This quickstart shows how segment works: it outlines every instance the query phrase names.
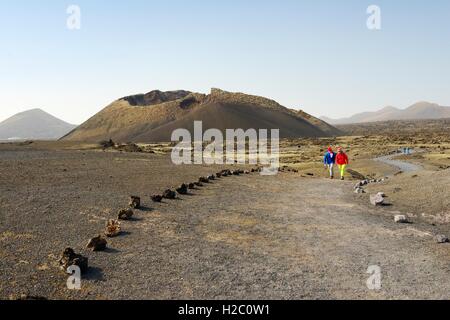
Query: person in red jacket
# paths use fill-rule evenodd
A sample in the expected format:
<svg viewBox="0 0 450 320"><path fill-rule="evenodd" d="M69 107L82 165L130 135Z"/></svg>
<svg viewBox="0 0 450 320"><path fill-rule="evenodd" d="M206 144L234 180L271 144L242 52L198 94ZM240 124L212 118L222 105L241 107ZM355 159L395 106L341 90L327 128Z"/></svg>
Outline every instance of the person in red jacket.
<svg viewBox="0 0 450 320"><path fill-rule="evenodd" d="M341 177L341 180L344 180L345 172L346 168L349 163L349 161L348 157L345 153L341 147L339 147L338 150L338 152L336 156L336 164L338 165Z"/></svg>

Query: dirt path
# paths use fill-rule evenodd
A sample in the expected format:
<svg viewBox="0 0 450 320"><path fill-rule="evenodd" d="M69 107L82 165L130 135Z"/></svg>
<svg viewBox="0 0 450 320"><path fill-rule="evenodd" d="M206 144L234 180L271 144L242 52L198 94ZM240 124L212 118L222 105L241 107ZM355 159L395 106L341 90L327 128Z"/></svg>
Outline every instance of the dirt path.
<svg viewBox="0 0 450 320"><path fill-rule="evenodd" d="M392 299L429 298L450 299L450 247L434 244L429 233L417 229L412 225L397 225L392 222L392 217L381 214L380 210L354 204L351 193L351 184L311 179L301 179L291 176L281 175L277 177L250 176L227 178L180 200L160 206L132 226L131 233L120 246L120 253L111 257L109 263L101 266L108 281L98 283L90 289L97 294L112 298L225 299L278 299L387 298ZM370 265L380 266L382 274L382 289L377 291L367 289L366 282L369 276L366 272Z"/></svg>
<svg viewBox="0 0 450 320"><path fill-rule="evenodd" d="M382 208L371 208L352 192L353 182L346 182L304 178L294 174L282 174L272 177L263 177L256 174L221 179L178 200L156 205L149 200L149 195L214 171L209 167L175 167L164 157L152 155L80 152L4 152L0 154L1 165L0 184L0 299L24 293L51 298L82 299L256 299L275 299L390 298L395 299L418 298L450 298L450 245L435 245L430 234L415 225L395 225L391 215ZM136 219L123 224L124 235L109 240L107 252L93 253L84 249L87 239L98 234L117 209L126 204L130 193L143 196L145 210L136 212ZM58 255L68 245L89 257L90 271L83 279L81 291L68 291L65 286L67 278L55 264ZM377 292L366 287L367 267L378 264L382 273L382 289Z"/></svg>

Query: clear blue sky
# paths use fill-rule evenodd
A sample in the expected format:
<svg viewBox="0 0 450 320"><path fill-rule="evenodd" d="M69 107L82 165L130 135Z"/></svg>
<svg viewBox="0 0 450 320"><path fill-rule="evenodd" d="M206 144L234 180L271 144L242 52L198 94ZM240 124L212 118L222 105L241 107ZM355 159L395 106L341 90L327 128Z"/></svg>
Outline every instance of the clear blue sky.
<svg viewBox="0 0 450 320"><path fill-rule="evenodd" d="M220 1L186 0L131 0L127 1L85 0L62 1L56 0L0 0L0 121L20 111L39 107L69 122L81 123L115 99L126 95L158 89L164 90L183 89L206 93L213 87L271 97L287 107L300 108L314 115L341 117L390 105L405 107L417 101L425 100L450 106L450 1L390 0L300 1L226 0ZM382 12L382 30L372 32L366 28L367 6L377 4ZM71 3L81 7L81 31L71 31L66 28L67 8Z"/></svg>

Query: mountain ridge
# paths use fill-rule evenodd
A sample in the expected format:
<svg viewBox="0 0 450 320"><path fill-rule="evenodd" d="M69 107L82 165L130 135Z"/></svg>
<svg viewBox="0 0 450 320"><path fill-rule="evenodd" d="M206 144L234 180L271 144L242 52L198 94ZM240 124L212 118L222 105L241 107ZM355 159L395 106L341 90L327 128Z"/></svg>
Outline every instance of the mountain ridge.
<svg viewBox="0 0 450 320"><path fill-rule="evenodd" d="M289 109L268 98L241 93L228 92L217 88L212 88L210 94L203 94L182 90L162 92L158 90L154 90L147 93L124 97L113 102L63 138L64 140L93 142L111 138L116 141L123 142L155 142L170 141L172 131L179 128L184 128L193 131L193 121L203 121L203 130L215 128L223 132L227 129L280 129L280 137L289 137L308 136L313 137L339 135L340 131L319 119L296 110Z"/></svg>
<svg viewBox="0 0 450 320"><path fill-rule="evenodd" d="M450 118L450 107L441 106L438 104L425 101L420 101L404 109L400 109L392 106L388 106L373 112L362 112L346 118L334 119L322 116L321 119L333 125L337 125L358 123L362 123L397 120L428 120Z"/></svg>

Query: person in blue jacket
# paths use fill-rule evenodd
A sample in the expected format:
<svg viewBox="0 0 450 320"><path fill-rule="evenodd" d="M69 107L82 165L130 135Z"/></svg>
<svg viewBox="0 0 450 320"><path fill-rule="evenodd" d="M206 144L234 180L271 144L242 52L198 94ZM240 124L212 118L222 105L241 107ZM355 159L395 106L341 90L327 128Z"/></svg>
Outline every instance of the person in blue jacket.
<svg viewBox="0 0 450 320"><path fill-rule="evenodd" d="M330 179L333 179L334 177L334 167L336 156L331 147L329 147L327 152L324 157L324 166L329 169Z"/></svg>

